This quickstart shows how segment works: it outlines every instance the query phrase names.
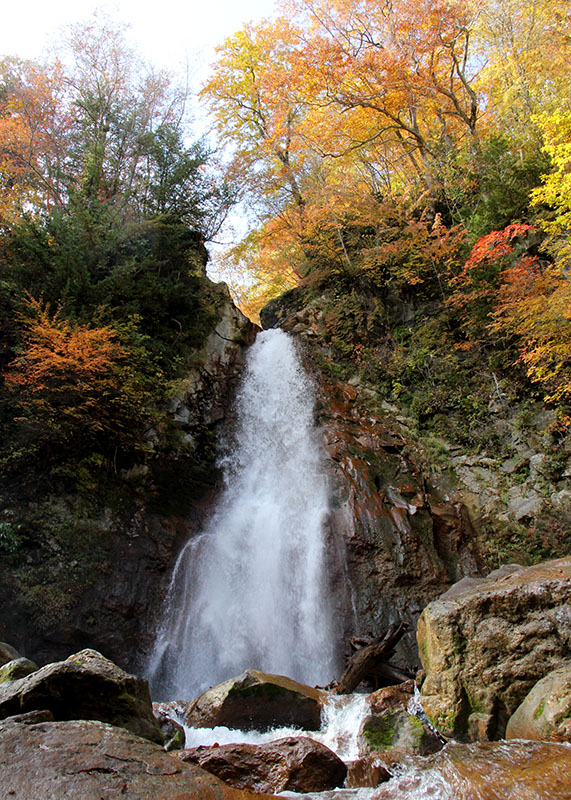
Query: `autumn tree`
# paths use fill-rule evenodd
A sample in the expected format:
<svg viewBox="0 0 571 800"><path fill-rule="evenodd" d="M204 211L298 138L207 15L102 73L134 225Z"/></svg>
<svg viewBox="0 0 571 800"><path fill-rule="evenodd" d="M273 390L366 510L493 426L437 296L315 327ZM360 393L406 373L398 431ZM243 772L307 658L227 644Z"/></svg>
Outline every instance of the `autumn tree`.
<svg viewBox="0 0 571 800"><path fill-rule="evenodd" d="M21 315L22 331L20 352L8 366L4 378L9 391L13 393L21 422L38 431L39 437L64 450L60 457L71 448L79 455L111 439L115 445L127 449L144 447L142 434L155 415L152 403L158 400L156 381L157 373L145 377L137 366L133 351L120 342L121 332L110 326L90 326L68 320L58 311L52 312L46 304L29 296L25 301ZM122 336L128 340L129 328L123 325Z"/></svg>
<svg viewBox="0 0 571 800"><path fill-rule="evenodd" d="M474 67L470 59L471 32L475 13L470 4L463 2L443 3L438 0L348 3L338 0L302 0L299 5L310 26L304 60L312 76L310 84L319 87L320 102L336 105L346 112L345 139L349 148L375 143L378 157L393 159L405 158L422 184L436 191L439 183L439 163L452 157L460 141L467 140L469 146L475 146L479 108L474 82Z"/></svg>

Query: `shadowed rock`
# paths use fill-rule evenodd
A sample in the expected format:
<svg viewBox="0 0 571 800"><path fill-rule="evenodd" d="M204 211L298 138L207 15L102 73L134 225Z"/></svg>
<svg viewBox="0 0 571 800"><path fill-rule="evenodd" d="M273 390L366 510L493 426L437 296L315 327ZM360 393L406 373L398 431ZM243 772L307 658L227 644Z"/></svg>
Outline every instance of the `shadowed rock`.
<svg viewBox="0 0 571 800"><path fill-rule="evenodd" d="M122 727L137 735L162 744L163 738L157 721L154 717L147 682L125 672L94 650L84 650L63 661L47 665L26 677L0 685L0 719L35 710L50 710L56 720L69 720L73 719L98 720Z"/></svg>
<svg viewBox="0 0 571 800"><path fill-rule="evenodd" d="M240 676L224 682L207 691L189 704L185 714L185 721L187 725L195 727L211 727L222 726L245 730L263 730L275 727L297 727L304 730L319 730L321 723L321 708L322 694L319 690L304 685L285 677L262 673L256 670L247 670Z"/></svg>

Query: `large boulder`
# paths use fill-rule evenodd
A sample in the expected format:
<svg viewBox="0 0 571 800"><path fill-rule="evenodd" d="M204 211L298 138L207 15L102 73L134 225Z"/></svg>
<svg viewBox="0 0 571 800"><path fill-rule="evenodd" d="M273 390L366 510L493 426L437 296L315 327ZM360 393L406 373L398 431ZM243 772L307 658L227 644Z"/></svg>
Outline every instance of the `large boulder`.
<svg viewBox="0 0 571 800"><path fill-rule="evenodd" d="M250 789L257 792L279 792L283 791L306 792L318 792L342 786L347 774L347 768L341 759L326 746L307 737L287 737L264 745L244 744L231 744L215 747L199 747L182 751L175 755L185 762L195 764L217 776L234 787Z"/></svg>
<svg viewBox="0 0 571 800"><path fill-rule="evenodd" d="M124 728L134 734L162 744L163 738L158 723L153 714L147 682L125 672L95 650L84 650L63 661L47 665L26 677L0 685L0 719L34 710L50 710L56 720L97 720Z"/></svg>
<svg viewBox="0 0 571 800"><path fill-rule="evenodd" d="M564 666L551 672L536 684L510 718L506 730L506 739L522 739L533 740L552 739L571 742L571 661Z"/></svg>
<svg viewBox="0 0 571 800"><path fill-rule="evenodd" d="M246 670L242 675L224 682L208 690L188 705L185 714L185 723L192 727L214 727L221 726L245 730L264 730L276 727L294 727L306 730L319 730L321 723L321 710L323 693L316 689L299 683L283 676L272 675L253 670Z"/></svg>
<svg viewBox="0 0 571 800"><path fill-rule="evenodd" d="M34 798L77 800L96 800L125 797L140 800L259 800L267 797L231 788L211 774L173 758L156 745L119 728L95 721L65 721L25 725L12 722L0 722L0 762L2 766L2 795L11 800L30 800Z"/></svg>
<svg viewBox="0 0 571 800"><path fill-rule="evenodd" d="M497 570L484 579L465 578L425 609L419 621L417 634L420 654L426 674L422 690L422 704L431 722L444 734L473 740L501 738L505 732L507 722L533 686L548 673L566 664L571 644L571 556L526 568L514 565Z"/></svg>

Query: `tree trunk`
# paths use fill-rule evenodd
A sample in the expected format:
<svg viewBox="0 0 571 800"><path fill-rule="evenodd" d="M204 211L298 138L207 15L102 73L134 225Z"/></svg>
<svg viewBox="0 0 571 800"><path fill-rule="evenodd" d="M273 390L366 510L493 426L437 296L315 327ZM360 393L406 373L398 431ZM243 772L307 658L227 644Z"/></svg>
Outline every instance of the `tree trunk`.
<svg viewBox="0 0 571 800"><path fill-rule="evenodd" d="M386 665L387 660L393 655L394 647L402 637L408 628L408 623L400 623L389 628L382 639L376 641L356 651L350 659L349 665L332 691L336 694L348 694L355 690L361 681L367 677L389 672L396 678L398 674L403 674L391 665ZM384 669L385 665L388 669Z"/></svg>

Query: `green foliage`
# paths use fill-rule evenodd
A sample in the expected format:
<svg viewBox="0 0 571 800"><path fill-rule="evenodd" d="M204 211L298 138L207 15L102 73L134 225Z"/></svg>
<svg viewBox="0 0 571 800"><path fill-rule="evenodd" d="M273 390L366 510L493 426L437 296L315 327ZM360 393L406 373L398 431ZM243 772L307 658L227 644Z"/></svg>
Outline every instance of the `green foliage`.
<svg viewBox="0 0 571 800"><path fill-rule="evenodd" d="M540 183L541 175L549 169L549 157L538 148L523 148L516 143L512 143L507 135L498 132L482 142L477 152L466 159L467 163L453 172L447 184L447 203L452 217L466 226L475 237L483 236L495 229L502 229L515 220L525 221L530 217L529 205L531 192Z"/></svg>

